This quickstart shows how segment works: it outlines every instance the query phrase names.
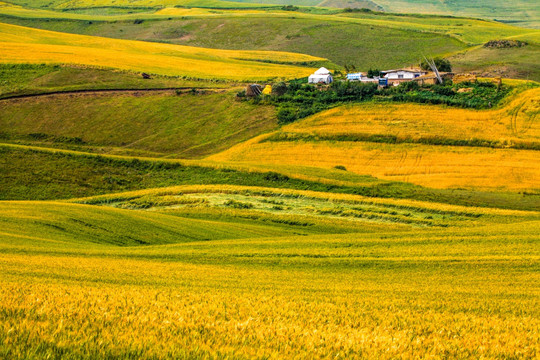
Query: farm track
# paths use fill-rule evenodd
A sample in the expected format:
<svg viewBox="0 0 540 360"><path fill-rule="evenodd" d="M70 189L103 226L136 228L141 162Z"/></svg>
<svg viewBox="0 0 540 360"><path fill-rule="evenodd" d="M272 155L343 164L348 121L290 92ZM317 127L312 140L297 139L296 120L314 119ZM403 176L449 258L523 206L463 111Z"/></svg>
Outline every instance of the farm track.
<svg viewBox="0 0 540 360"><path fill-rule="evenodd" d="M141 89L132 88L126 89L87 89L64 91L56 91L40 93L10 95L4 96L0 95L0 101L7 100L23 99L43 97L57 95L75 95L79 94L96 95L109 93L134 93L135 96L138 93L148 93L171 92L182 91L184 92L191 91L194 87L176 87L172 88L163 88ZM197 90L201 91L224 92L228 89L221 88L196 88Z"/></svg>

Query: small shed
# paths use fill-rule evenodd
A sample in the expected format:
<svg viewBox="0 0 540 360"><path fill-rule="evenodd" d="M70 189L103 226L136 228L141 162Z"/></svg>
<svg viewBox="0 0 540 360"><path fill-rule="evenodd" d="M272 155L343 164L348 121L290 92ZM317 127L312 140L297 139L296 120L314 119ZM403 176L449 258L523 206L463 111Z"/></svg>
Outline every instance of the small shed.
<svg viewBox="0 0 540 360"><path fill-rule="evenodd" d="M320 83L329 84L333 82L333 78L329 70L323 67L319 68L314 74L310 75L308 79L308 83L313 84L318 84Z"/></svg>

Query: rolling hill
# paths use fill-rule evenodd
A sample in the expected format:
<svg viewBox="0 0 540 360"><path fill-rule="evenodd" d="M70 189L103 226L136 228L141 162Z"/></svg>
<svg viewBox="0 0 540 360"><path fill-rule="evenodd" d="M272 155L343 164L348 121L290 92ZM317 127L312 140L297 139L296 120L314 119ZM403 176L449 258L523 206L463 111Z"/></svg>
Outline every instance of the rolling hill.
<svg viewBox="0 0 540 360"><path fill-rule="evenodd" d="M307 54L317 57L329 59L338 66L327 64L330 68L351 65L366 72L370 68L392 68L415 64L425 55L434 56L451 56L459 71L481 71L487 67L490 74L526 78L538 80L535 67L531 66L538 52L540 30L524 29L500 23L467 18L426 15L353 12L345 12L338 10L317 12L305 9L294 11L284 11L279 7L263 9L224 9L197 7L169 7L161 8L149 7L133 12L106 13L91 11L58 11L26 8L9 4L0 7L0 22L41 29L85 35L233 50L250 50L283 51ZM502 38L515 38L530 42L529 46L523 49L508 49L504 52L478 50L478 46L488 41ZM267 61L276 62L289 61L303 63L318 61L314 59L283 60L274 58ZM159 73L172 75L176 73L161 69ZM190 77L206 77L192 72ZM236 55L234 59L247 59Z"/></svg>
<svg viewBox="0 0 540 360"><path fill-rule="evenodd" d="M540 325L540 160L540 87L538 82L514 79L426 86L408 83L387 89L338 81L330 86L307 86L302 78L321 65L332 69L337 80L345 66L362 70L413 65L424 55L449 57L456 71L475 71L482 75L539 79L537 57L540 47L540 30L520 28L499 22L447 15L478 16L535 27L538 7L528 0L503 1L367 0L292 0L301 7L265 3L201 0L10 0L0 3L0 359L412 359L530 359L540 355L538 336ZM245 91L247 81L271 85L285 94L248 98ZM525 47L485 48L483 43L500 39L526 41Z"/></svg>
<svg viewBox="0 0 540 360"><path fill-rule="evenodd" d="M238 0L234 2L227 1L189 0L169 0L165 1L147 0L124 0L115 2L100 0L46 1L10 0L9 3L31 7L70 10L96 8L100 9L108 7L127 8L146 10L157 7L167 6L190 7L236 8L247 7L264 7L272 4L283 5L314 6L345 8L359 8L396 13L410 13L433 14L480 18L502 21L528 27L540 27L540 10L535 0L521 0L510 3L502 0L484 0L472 2L462 0L448 1L426 0L371 0L341 1L295 0L288 1L280 0Z"/></svg>
<svg viewBox="0 0 540 360"><path fill-rule="evenodd" d="M538 213L502 214L488 226L461 226L443 229L398 231L390 225L371 232L327 235L263 237L265 229L258 228L254 237L246 225L190 220L187 228L182 218L169 214L62 203L8 202L0 205L2 219L15 234L1 230L0 235L0 293L4 325L12 331L0 333L2 353L10 357L52 356L97 357L105 353L118 358L134 357L199 358L217 356L242 357L321 357L331 352L338 358L356 358L358 353L370 357L400 357L431 356L433 347L454 357L531 356L537 348L534 335L537 328L535 263L538 259L537 235L539 230ZM175 242L168 245L121 246L142 239L146 243ZM186 231L193 236L187 242L182 236ZM197 224L206 225L198 235ZM201 241L193 241L199 236L208 237Z"/></svg>
<svg viewBox="0 0 540 360"><path fill-rule="evenodd" d="M100 147L100 152L133 154L185 158L200 157L226 149L261 133L277 129L274 107L261 106L235 101L235 92L218 90L195 91L185 90L181 93L174 90L144 92L140 90L136 91L82 93L78 94L61 94L10 100L0 100L3 110L0 114L0 125L4 139L31 141L40 140L45 143L78 145L85 149Z"/></svg>
<svg viewBox="0 0 540 360"><path fill-rule="evenodd" d="M312 70L293 65L294 63L309 62L317 62L323 59L310 56L281 52L215 50L176 45L162 44L102 38L68 34L34 29L0 23L0 35L1 63L50 63L54 64L63 63L107 67L166 75L177 75L197 78L238 80L298 77L308 75ZM274 64L269 62L289 63L289 65Z"/></svg>

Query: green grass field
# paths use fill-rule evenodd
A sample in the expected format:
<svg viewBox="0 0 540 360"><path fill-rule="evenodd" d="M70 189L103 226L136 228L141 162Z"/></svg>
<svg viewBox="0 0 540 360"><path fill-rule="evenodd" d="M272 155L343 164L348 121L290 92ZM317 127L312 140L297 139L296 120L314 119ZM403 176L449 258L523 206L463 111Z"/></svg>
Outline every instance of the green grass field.
<svg viewBox="0 0 540 360"><path fill-rule="evenodd" d="M161 89L178 89L183 90L192 88L203 89L207 88L216 89L229 89L235 86L235 82L221 81L190 80L183 77L173 77L154 75L149 79L144 79L140 73L110 69L103 69L94 67L49 65L43 64L0 64L0 98L57 92L63 92L87 90L112 90L117 89L121 90L128 89L136 90Z"/></svg>
<svg viewBox="0 0 540 360"><path fill-rule="evenodd" d="M500 49L493 49L481 47L477 48L457 54L450 58L455 67L455 71L468 72L475 72L487 77L498 77L527 79L536 81L540 81L540 68L537 63L536 59L540 53L540 45L537 43L532 43L522 48Z"/></svg>
<svg viewBox="0 0 540 360"><path fill-rule="evenodd" d="M527 27L540 27L540 12L534 0L521 0L510 3L500 0L483 0L472 3L462 0L458 0L450 2L442 2L434 0L391 0L348 1L337 1L333 2L314 0L294 0L290 1L278 0L237 0L236 2L224 1L196 0L169 0L165 1L147 0L117 1L113 2L101 0L46 1L10 0L9 3L34 8L65 9L88 9L97 8L98 13L103 8L112 6L125 11L132 9L145 9L163 6L185 6L223 8L234 8L263 7L269 4L283 5L314 6L362 8L381 11L400 13L411 13L434 14L473 17L477 18L494 19Z"/></svg>
<svg viewBox="0 0 540 360"><path fill-rule="evenodd" d="M138 153L153 156L170 156L180 158L200 157L221 151L261 133L278 128L274 108L269 106L261 106L235 101L235 92L226 91L196 90L202 93L193 93L189 89L180 94L175 91L152 92L148 93L143 92L54 95L35 98L7 100L2 101L3 110L0 114L0 128L4 129L4 138L15 140L41 140L45 142L74 144L86 147L103 147L102 152L119 153L134 151Z"/></svg>

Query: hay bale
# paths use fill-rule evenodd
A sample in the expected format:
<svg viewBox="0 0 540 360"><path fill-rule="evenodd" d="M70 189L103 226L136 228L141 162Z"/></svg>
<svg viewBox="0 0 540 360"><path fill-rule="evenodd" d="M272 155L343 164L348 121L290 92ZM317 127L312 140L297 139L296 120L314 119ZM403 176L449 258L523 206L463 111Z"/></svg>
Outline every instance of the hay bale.
<svg viewBox="0 0 540 360"><path fill-rule="evenodd" d="M251 97L259 96L261 95L263 90L263 86L258 84L248 84L246 88L246 96Z"/></svg>
<svg viewBox="0 0 540 360"><path fill-rule="evenodd" d="M477 82L477 76L474 74L468 73L464 73L462 74L458 74L453 77L453 82L457 84L459 83L466 82L470 82L472 83Z"/></svg>

